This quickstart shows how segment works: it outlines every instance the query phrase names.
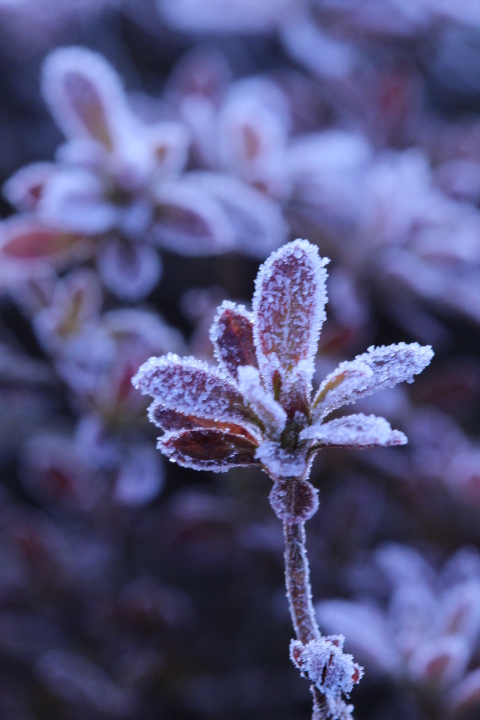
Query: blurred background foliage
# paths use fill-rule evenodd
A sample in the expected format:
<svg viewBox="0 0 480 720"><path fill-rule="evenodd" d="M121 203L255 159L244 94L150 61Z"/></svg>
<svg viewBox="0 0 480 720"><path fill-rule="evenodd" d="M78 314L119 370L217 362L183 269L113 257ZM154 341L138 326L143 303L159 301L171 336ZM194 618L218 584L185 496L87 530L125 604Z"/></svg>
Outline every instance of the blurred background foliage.
<svg viewBox="0 0 480 720"><path fill-rule="evenodd" d="M317 359L317 380L370 345L411 340L432 344L437 357L416 383L358 403L354 410L381 414L410 437L407 447L363 451L325 451L315 462L311 480L320 490L321 509L309 524L308 549L321 629L346 634L346 647L367 671L352 699L358 720L480 718L480 5L474 0L262 0L64 0L0 0L0 177L5 190L0 203L0 716L3 720L158 719L292 720L309 715L310 697L287 655L291 631L283 588L283 532L268 503L269 479L256 470L238 469L221 476L194 472L166 463L155 450L155 431L147 423L144 400L130 386L130 377L147 357L172 351L213 360L208 331L217 306L225 298L249 304L259 263L287 240L305 236L330 258L327 315Z"/></svg>

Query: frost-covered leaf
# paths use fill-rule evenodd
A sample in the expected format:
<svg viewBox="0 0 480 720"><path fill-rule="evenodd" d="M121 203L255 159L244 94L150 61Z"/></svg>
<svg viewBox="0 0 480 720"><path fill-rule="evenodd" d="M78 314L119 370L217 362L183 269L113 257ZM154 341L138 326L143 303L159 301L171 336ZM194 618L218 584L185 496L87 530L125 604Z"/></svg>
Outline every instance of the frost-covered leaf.
<svg viewBox="0 0 480 720"><path fill-rule="evenodd" d="M159 355L172 351L177 352L182 352L184 348L183 338L178 330L168 325L162 317L155 313L137 309L124 307L119 309L110 311L102 315L102 323L119 348L123 352L134 345L140 345Z"/></svg>
<svg viewBox="0 0 480 720"><path fill-rule="evenodd" d="M210 338L214 346L215 355L219 364L237 381L237 371L240 366L248 365L256 367L257 362L253 337L253 324L252 315L242 306L237 305L229 301L224 301L218 309L217 314L210 330Z"/></svg>
<svg viewBox="0 0 480 720"><path fill-rule="evenodd" d="M244 436L212 429L199 429L180 432L174 432L168 433L158 440L158 449L172 460L185 467L200 470L209 470L215 472L223 472L235 466L241 466L257 464L255 457L256 444Z"/></svg>
<svg viewBox="0 0 480 720"><path fill-rule="evenodd" d="M303 370L303 379L298 378L295 390L304 395L309 396L319 335L325 316L326 291L325 287L327 259L319 257L317 248L304 240L296 240L272 254L259 270L253 301L254 323L254 336L261 375L266 386L278 393L282 384L286 391L291 383L290 375L302 362Z"/></svg>
<svg viewBox="0 0 480 720"><path fill-rule="evenodd" d="M87 254L92 247L81 235L61 229L45 225L34 218L29 216L15 216L3 222L0 226L0 252L3 256L20 261L34 261L47 259L58 261L63 261Z"/></svg>
<svg viewBox="0 0 480 720"><path fill-rule="evenodd" d="M131 243L118 237L110 237L103 242L97 257L97 264L100 275L107 288L118 297L124 300L131 301L142 299L152 291L161 276L161 263L157 250L145 244Z"/></svg>
<svg viewBox="0 0 480 720"><path fill-rule="evenodd" d="M202 188L213 196L220 202L232 225L235 241L235 247L237 251L256 258L264 258L288 239L288 227L278 204L255 189L240 180L220 173L206 172L192 172L185 177L191 183Z"/></svg>
<svg viewBox="0 0 480 720"><path fill-rule="evenodd" d="M177 253L190 256L208 255L230 251L233 247L234 241L232 225L222 207L208 192L182 180L176 183L160 184L154 188L155 204L152 237L158 244Z"/></svg>
<svg viewBox="0 0 480 720"><path fill-rule="evenodd" d="M383 418L372 415L355 414L335 419L329 422L315 424L304 429L300 434L300 440L313 440L316 446L332 446L340 447L365 448L379 446L392 446L405 444L408 440L403 433L397 430L393 430L388 422Z"/></svg>
<svg viewBox="0 0 480 720"><path fill-rule="evenodd" d="M370 347L366 353L358 356L352 361L342 362L337 369L326 378L321 385L313 401L313 416L315 420L321 419L334 410L344 405L354 403L360 398L381 390L395 386L399 382L412 382L415 375L420 373L430 362L433 356L433 352L430 346L421 346L417 343L401 343L394 345L375 347Z"/></svg>
<svg viewBox="0 0 480 720"><path fill-rule="evenodd" d="M114 499L118 504L133 506L140 506L153 500L161 490L164 480L164 470L159 456L150 445L137 446L131 448L120 468L113 494Z"/></svg>
<svg viewBox="0 0 480 720"><path fill-rule="evenodd" d="M363 668L353 661L353 656L342 651L345 639L343 635L322 637L317 640L312 640L305 645L299 641L292 640L290 646L290 657L292 661L323 694L329 699L341 699L343 693L349 696L354 684L358 683L363 675Z"/></svg>
<svg viewBox="0 0 480 720"><path fill-rule="evenodd" d="M316 613L318 621L321 627L329 632L338 632L342 630L348 638L350 646L366 666L372 666L384 673L395 675L400 667L401 661L396 649L394 641L384 616L379 609L358 603L340 600L322 601L316 605Z"/></svg>
<svg viewBox="0 0 480 720"><path fill-rule="evenodd" d="M126 111L123 90L119 77L107 61L99 54L86 48L77 47L55 49L47 58L44 65L42 88L43 94L56 121L67 137L87 137L95 140L112 150L118 137L118 125L124 118Z"/></svg>
<svg viewBox="0 0 480 720"><path fill-rule="evenodd" d="M264 425L268 432L278 438L285 426L287 418L287 414L280 404L274 399L272 395L266 392L262 384L258 369L249 365L238 367L238 385L246 403L247 402Z"/></svg>
<svg viewBox="0 0 480 720"><path fill-rule="evenodd" d="M221 164L241 179L273 197L284 199L288 196L289 188L285 158L285 147L287 138L288 118L285 99L278 86L264 78L250 78L235 83L231 88L218 118L218 145Z"/></svg>
<svg viewBox="0 0 480 720"><path fill-rule="evenodd" d="M197 417L226 422L232 421L241 425L252 420L252 413L245 407L242 396L235 384L223 373L194 358L182 358L170 353L162 358L152 358L142 365L132 382L144 394L150 394L167 408Z"/></svg>
<svg viewBox="0 0 480 720"><path fill-rule="evenodd" d="M262 464L271 478L275 480L283 478L302 478L307 473L308 465L304 453L297 451L283 449L278 442L270 441L264 441L257 450L256 457Z"/></svg>
<svg viewBox="0 0 480 720"><path fill-rule="evenodd" d="M470 658L470 651L467 640L457 635L451 635L442 637L423 643L418 646L408 662L409 672L413 679L423 684L432 685L448 685L455 681L459 680L464 673Z"/></svg>
<svg viewBox="0 0 480 720"><path fill-rule="evenodd" d="M186 165L188 155L189 137L188 131L183 124L172 122L162 122L151 126L146 126L144 130L145 139L150 147L154 163L155 174L162 177L167 176L171 177L180 173Z"/></svg>
<svg viewBox="0 0 480 720"><path fill-rule="evenodd" d="M149 406L148 414L150 421L162 429L166 432L207 428L215 429L234 434L242 435L257 444L260 440L259 435L252 434L252 429L247 429L241 425L232 422L207 419L205 418L187 414L165 407L160 401L155 401Z"/></svg>
<svg viewBox="0 0 480 720"><path fill-rule="evenodd" d="M4 185L2 189L3 195L17 210L25 212L31 212L36 209L41 198L44 187L46 183L52 176L56 169L55 163L39 162L28 165L15 172Z"/></svg>
<svg viewBox="0 0 480 720"><path fill-rule="evenodd" d="M22 467L22 480L30 494L48 507L58 508L62 510L87 512L92 510L99 498L100 492L85 458L80 455L72 441L57 435L37 435L29 441L24 451Z"/></svg>
<svg viewBox="0 0 480 720"><path fill-rule="evenodd" d="M445 705L453 716L460 716L466 711L479 705L480 703L480 668L469 673L456 684L453 686L446 699Z"/></svg>
<svg viewBox="0 0 480 720"><path fill-rule="evenodd" d="M64 228L73 232L91 235L103 233L111 229L115 224L117 213L116 207L105 198L105 186L100 177L86 170L78 169L57 170L45 187L38 205L39 217L47 224Z"/></svg>
<svg viewBox="0 0 480 720"><path fill-rule="evenodd" d="M269 32L275 29L278 22L284 18L292 4L292 0L263 0L262 4L249 0L205 0L201 3L196 0L157 0L159 11L168 23L183 30L198 32L233 32L237 33L254 32Z"/></svg>
<svg viewBox="0 0 480 720"><path fill-rule="evenodd" d="M444 596L442 604L442 623L445 633L450 634L458 634L469 640L471 643L475 643L479 637L480 627L480 579L470 579L460 583L451 588Z"/></svg>
<svg viewBox="0 0 480 720"><path fill-rule="evenodd" d="M102 299L101 288L96 273L86 268L82 268L67 275L64 279L57 282L50 306L40 311L34 318L34 329L46 348L59 350L59 346L82 333L85 323L97 316L100 310Z"/></svg>

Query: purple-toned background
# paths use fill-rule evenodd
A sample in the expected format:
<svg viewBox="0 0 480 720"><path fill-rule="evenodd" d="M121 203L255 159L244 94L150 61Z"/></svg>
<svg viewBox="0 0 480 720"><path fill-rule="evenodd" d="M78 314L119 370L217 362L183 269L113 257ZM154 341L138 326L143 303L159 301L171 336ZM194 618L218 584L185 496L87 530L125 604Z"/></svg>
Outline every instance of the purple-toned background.
<svg viewBox="0 0 480 720"><path fill-rule="evenodd" d="M311 702L306 685L287 657L291 630L284 590L282 530L267 501L272 482L256 469L240 468L225 474L197 473L169 463L155 450L155 429L147 422L145 398L131 387L131 377L148 357L172 351L214 361L208 333L217 306L225 299L249 304L259 263L288 240L304 236L330 258L327 315L316 363L317 384L339 363L375 345L412 341L434 346L435 359L417 380L356 404L355 411L382 415L410 438L408 446L361 451L324 450L315 461L311 480L320 490L320 509L306 528L314 596L322 631L346 635L346 647L365 668L365 676L351 694L358 720L448 720L480 718L480 4L475 0L149 0L0 0L0 181L0 543L0 719L9 720L294 720L308 717Z"/></svg>

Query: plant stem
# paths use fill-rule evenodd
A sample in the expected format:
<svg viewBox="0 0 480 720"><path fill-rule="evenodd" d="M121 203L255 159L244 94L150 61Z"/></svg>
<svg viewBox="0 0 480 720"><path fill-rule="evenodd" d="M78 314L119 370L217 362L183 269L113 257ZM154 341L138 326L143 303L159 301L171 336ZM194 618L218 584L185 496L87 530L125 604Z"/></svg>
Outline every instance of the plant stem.
<svg viewBox="0 0 480 720"><path fill-rule="evenodd" d="M312 599L310 580L310 573L305 544L306 536L304 523L289 523L285 521L283 525L285 541L285 579L290 612L297 639L305 645L312 640L318 640L321 636L315 616ZM331 720L331 715L328 709L325 696L312 684L310 689L313 697L313 707L312 720Z"/></svg>
<svg viewBox="0 0 480 720"><path fill-rule="evenodd" d="M287 594L291 616L297 638L305 645L309 642L320 638L320 632L315 617L312 599L310 581L310 573L305 544L305 523L292 523L284 522L285 552L285 575Z"/></svg>

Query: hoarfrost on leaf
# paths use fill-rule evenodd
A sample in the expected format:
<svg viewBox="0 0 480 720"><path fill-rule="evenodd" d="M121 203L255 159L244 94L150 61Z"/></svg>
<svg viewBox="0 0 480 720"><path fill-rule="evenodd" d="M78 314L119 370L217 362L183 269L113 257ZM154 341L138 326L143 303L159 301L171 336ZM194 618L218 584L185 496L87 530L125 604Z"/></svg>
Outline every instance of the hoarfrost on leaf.
<svg viewBox="0 0 480 720"><path fill-rule="evenodd" d="M162 358L152 358L142 365L132 382L136 388L140 388L143 394L149 394L161 401L164 406L184 413L219 421L243 423L252 419L252 415L244 405L243 398L236 385L222 372L212 368L206 363L193 358L181 358L174 354L170 353Z"/></svg>
<svg viewBox="0 0 480 720"><path fill-rule="evenodd" d="M359 399L378 391L392 387L401 382L412 382L415 375L423 371L430 362L433 356L433 352L430 346L421 346L417 343L400 343L395 345L375 347L370 347L366 353L358 356L352 361L342 362L336 370L327 377L320 387L313 401L314 420L320 420L328 414L344 405L354 403Z"/></svg>
<svg viewBox="0 0 480 720"><path fill-rule="evenodd" d="M279 375L278 380L288 387L290 380L289 375L302 359L308 363L308 385L300 390L308 396L314 368L313 363L317 348L319 333L325 317L326 289L326 258L320 259L317 248L304 240L296 240L272 254L259 270L253 301L254 323L254 336L261 375L266 386L272 389L277 381L274 376Z"/></svg>
<svg viewBox="0 0 480 720"><path fill-rule="evenodd" d="M380 446L390 446L406 444L407 438L402 432L392 429L389 423L383 418L372 415L368 416L360 413L342 417L329 422L315 424L304 429L300 434L300 440L315 440L315 445L360 448Z"/></svg>
<svg viewBox="0 0 480 720"><path fill-rule="evenodd" d="M225 472L233 466L246 466L256 464L255 451L257 446L252 440L240 435L220 430L205 428L178 432L169 432L159 439L157 446L168 458L182 466L198 470L207 470L215 472Z"/></svg>

